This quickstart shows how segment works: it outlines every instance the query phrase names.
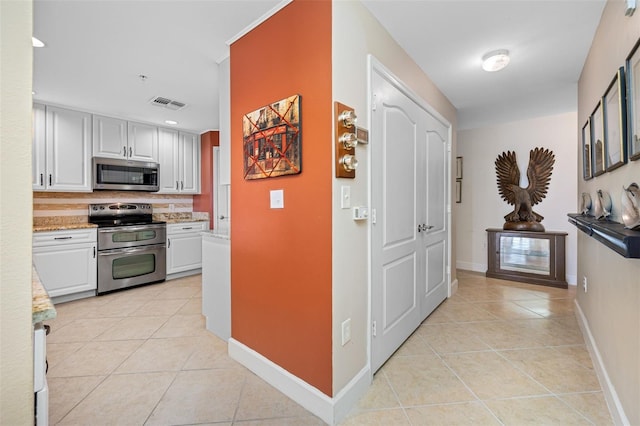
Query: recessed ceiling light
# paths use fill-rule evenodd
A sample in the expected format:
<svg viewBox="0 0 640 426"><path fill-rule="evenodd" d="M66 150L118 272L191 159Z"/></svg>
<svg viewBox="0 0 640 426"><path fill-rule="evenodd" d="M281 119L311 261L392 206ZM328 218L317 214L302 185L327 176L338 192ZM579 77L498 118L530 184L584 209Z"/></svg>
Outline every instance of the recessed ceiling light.
<svg viewBox="0 0 640 426"><path fill-rule="evenodd" d="M498 71L503 69L510 63L509 50L496 50L490 52L486 54L482 57L482 67L485 71L489 72L493 72Z"/></svg>
<svg viewBox="0 0 640 426"><path fill-rule="evenodd" d="M37 38L32 36L32 46L35 47L44 47L45 45L42 41Z"/></svg>
<svg viewBox="0 0 640 426"><path fill-rule="evenodd" d="M171 125L177 125L178 123L177 121L171 120L165 120L165 123Z"/></svg>

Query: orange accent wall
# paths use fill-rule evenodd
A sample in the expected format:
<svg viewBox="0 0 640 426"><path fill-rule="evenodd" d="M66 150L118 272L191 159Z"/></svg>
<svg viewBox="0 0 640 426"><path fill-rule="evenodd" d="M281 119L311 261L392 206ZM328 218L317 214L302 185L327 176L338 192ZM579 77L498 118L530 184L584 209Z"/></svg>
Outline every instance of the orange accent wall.
<svg viewBox="0 0 640 426"><path fill-rule="evenodd" d="M233 44L230 49L231 85L231 209L233 216L231 227L232 337L328 395L332 395L332 269L331 257L332 227L332 128L331 1L294 1ZM243 177L242 118L244 114L295 94L301 95L301 118L302 174L247 181ZM284 209L270 209L270 190L284 189Z"/></svg>
<svg viewBox="0 0 640 426"><path fill-rule="evenodd" d="M213 229L214 220L213 215L213 161L212 150L214 146L219 146L219 131L209 131L201 135L201 194L193 195L193 211L200 212L209 212L209 228Z"/></svg>

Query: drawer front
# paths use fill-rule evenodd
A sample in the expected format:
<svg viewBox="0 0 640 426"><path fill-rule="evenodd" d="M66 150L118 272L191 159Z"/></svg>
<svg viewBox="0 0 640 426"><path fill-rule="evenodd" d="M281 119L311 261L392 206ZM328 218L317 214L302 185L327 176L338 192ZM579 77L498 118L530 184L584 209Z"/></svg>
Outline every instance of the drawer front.
<svg viewBox="0 0 640 426"><path fill-rule="evenodd" d="M189 233L199 233L203 231L208 230L208 226L209 222L203 221L197 222L187 222L183 223L171 224L167 225L167 235L173 235Z"/></svg>
<svg viewBox="0 0 640 426"><path fill-rule="evenodd" d="M95 228L91 229L71 230L66 230L46 232L38 232L33 234L33 247L41 247L55 245L62 245L82 243L95 243L97 240L97 232Z"/></svg>

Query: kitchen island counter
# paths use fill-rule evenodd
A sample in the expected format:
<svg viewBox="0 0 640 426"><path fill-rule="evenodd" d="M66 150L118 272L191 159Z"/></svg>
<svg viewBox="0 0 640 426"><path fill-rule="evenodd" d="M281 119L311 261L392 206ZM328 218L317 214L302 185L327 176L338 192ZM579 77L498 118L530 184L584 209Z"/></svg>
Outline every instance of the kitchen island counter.
<svg viewBox="0 0 640 426"><path fill-rule="evenodd" d="M34 266L32 269L32 323L34 324L55 318L57 315L55 308L46 290L41 282L38 274Z"/></svg>

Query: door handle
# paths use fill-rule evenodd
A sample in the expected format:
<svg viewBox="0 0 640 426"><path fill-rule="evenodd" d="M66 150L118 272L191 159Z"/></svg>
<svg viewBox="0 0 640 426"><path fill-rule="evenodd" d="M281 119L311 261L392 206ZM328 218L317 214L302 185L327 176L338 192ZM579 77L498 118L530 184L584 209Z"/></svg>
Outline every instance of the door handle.
<svg viewBox="0 0 640 426"><path fill-rule="evenodd" d="M418 233L420 233L422 229L421 225L419 224L418 223L417 228Z"/></svg>
<svg viewBox="0 0 640 426"><path fill-rule="evenodd" d="M123 146L123 156L126 157L127 157L127 147L125 146Z"/></svg>
<svg viewBox="0 0 640 426"><path fill-rule="evenodd" d="M431 229L435 227L431 225L422 224L424 225L422 225L423 227L423 231L426 231Z"/></svg>

